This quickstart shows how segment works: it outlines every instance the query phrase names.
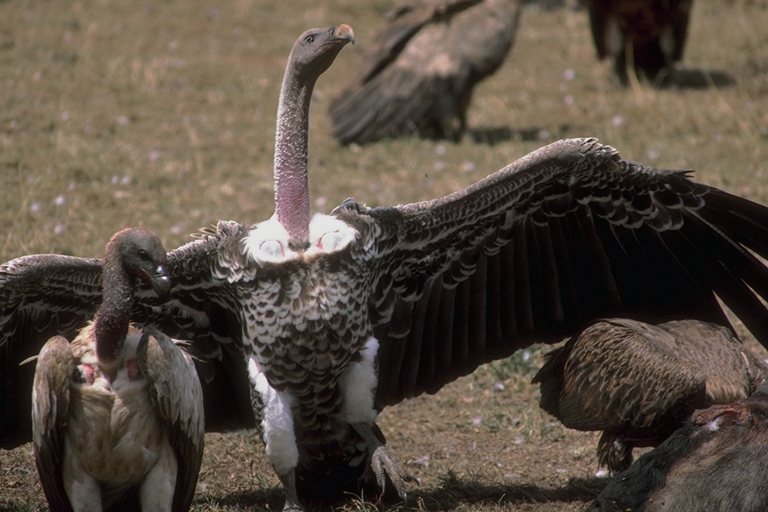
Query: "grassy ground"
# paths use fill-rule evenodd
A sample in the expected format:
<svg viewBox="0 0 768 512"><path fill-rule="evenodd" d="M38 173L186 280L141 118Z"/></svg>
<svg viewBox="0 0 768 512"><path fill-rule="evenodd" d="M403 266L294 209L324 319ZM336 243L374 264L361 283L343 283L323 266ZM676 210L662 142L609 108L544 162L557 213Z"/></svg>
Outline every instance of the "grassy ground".
<svg viewBox="0 0 768 512"><path fill-rule="evenodd" d="M568 8L549 10L526 6L516 44L502 71L477 88L469 117L472 133L458 144L405 139L362 148L340 148L330 136L327 109L331 98L350 80L391 2L228 0L21 2L0 0L0 261L39 251L95 256L112 233L125 225L145 225L160 233L169 248L188 240L188 234L219 219L261 221L272 213L271 165L277 95L286 56L296 36L306 28L348 22L355 28L359 44L345 48L334 66L318 82L311 117L310 160L314 209L327 212L349 195L369 204L395 204L438 196L466 185L552 139L592 135L620 149L625 157L658 166L696 169L697 179L765 203L768 199L768 3L763 0L700 0L695 7L683 70L701 81L700 86L659 90L644 88L619 89L609 81L609 65L595 60L584 12ZM489 366L445 388L438 396L419 398L384 411L381 424L393 449L420 480L406 509L563 511L580 509L603 484L593 479L595 435L565 430L537 408L537 391L527 383L540 357L536 352L531 363L519 358ZM246 434L209 437L195 508L213 511L279 508L282 498L257 440ZM0 510L44 510L29 445L10 452L0 452ZM376 506L353 499L343 507L354 511Z"/></svg>

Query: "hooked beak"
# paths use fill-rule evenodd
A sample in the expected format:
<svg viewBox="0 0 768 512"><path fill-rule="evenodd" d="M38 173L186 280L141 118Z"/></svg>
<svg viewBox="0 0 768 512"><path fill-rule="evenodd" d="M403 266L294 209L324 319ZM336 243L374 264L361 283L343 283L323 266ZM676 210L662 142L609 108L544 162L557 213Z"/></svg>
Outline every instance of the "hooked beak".
<svg viewBox="0 0 768 512"><path fill-rule="evenodd" d="M355 41L355 37L354 32L351 26L347 24L342 24L334 28L334 36L339 39L346 40L344 41L350 42L354 45Z"/></svg>
<svg viewBox="0 0 768 512"><path fill-rule="evenodd" d="M161 300L165 300L169 297L172 286L172 282L170 274L166 266L161 264L157 266L149 277L149 281L152 288Z"/></svg>

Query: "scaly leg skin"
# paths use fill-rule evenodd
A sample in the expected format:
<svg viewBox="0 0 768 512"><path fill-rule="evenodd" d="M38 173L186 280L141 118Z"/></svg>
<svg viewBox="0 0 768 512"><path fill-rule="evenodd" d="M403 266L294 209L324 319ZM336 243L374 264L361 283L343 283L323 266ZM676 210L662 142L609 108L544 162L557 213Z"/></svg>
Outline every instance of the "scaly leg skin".
<svg viewBox="0 0 768 512"><path fill-rule="evenodd" d="M365 423L356 423L351 425L368 445L370 454L372 452L371 463L371 468L376 478L378 484L383 493L386 488L387 476L392 483L398 495L403 501L407 501L407 495L406 482L417 482L417 480L405 471L390 452L386 445L384 445L374 433L369 424Z"/></svg>
<svg viewBox="0 0 768 512"><path fill-rule="evenodd" d="M277 474L284 488L285 498L285 503L282 512L304 512L304 509L299 502L296 488L295 475L295 470L291 469L286 474Z"/></svg>

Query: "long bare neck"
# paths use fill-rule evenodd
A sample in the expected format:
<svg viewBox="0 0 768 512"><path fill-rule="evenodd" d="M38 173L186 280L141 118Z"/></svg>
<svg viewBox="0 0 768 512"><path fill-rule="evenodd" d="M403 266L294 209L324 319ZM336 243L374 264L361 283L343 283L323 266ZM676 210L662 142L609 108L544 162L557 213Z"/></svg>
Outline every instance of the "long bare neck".
<svg viewBox="0 0 768 512"><path fill-rule="evenodd" d="M279 222L289 234L289 245L295 249L302 249L308 245L310 212L308 182L308 123L310 102L315 80L301 80L289 64L284 75L278 108L274 162L274 178L276 213Z"/></svg>
<svg viewBox="0 0 768 512"><path fill-rule="evenodd" d="M94 328L96 340L96 352L100 365L109 368L119 363L129 325L131 304L134 290L129 278L123 270L124 269L105 263L103 287L104 291L102 303L97 311Z"/></svg>

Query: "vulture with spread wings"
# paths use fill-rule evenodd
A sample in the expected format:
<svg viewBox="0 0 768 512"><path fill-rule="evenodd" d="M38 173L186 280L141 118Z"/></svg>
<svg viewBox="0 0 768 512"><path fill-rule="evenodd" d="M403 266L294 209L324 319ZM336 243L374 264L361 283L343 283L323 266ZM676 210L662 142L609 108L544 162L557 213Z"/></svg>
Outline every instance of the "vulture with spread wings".
<svg viewBox="0 0 768 512"><path fill-rule="evenodd" d="M174 285L165 303L146 293L136 296L132 318L190 343L209 363L199 365L206 396L206 430L253 426L256 416L270 461L285 487L287 510L300 510L299 497L357 484L360 477L374 477L380 485L390 481L403 497L408 477L390 453L375 423L378 410L422 393L432 393L485 362L504 357L533 342L556 342L598 317L623 316L647 320L691 318L728 323L717 299L721 298L763 343L768 343L768 267L759 258L768 256L768 207L690 180L688 171L660 170L623 160L616 150L591 138L560 140L533 152L468 187L445 197L406 205L370 208L349 198L329 214L310 217L307 158L307 120L312 86L353 33L347 25L306 32L294 45L281 92L275 150L275 216L256 224L222 220L167 256ZM7 448L29 439L24 399L31 387L17 363L40 349L47 330L73 330L93 314L99 302L100 261L90 259L23 256L0 266L0 363L3 369L1 445Z"/></svg>

